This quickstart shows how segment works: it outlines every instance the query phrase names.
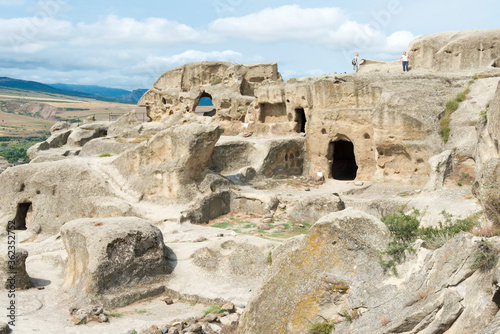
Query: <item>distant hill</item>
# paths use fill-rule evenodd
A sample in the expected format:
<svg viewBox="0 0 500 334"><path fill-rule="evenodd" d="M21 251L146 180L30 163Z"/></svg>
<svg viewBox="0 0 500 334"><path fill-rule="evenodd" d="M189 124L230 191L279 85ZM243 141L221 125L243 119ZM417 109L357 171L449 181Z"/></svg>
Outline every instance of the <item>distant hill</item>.
<svg viewBox="0 0 500 334"><path fill-rule="evenodd" d="M139 89L131 91L120 89L97 86L85 85L57 84L45 84L33 81L20 80L6 77L0 77L0 87L5 87L58 94L90 98L107 101L127 103L136 104L138 101L147 90L148 89Z"/></svg>
<svg viewBox="0 0 500 334"><path fill-rule="evenodd" d="M121 102L133 103L137 103L138 101L147 90L148 89L138 89L131 91L121 89L105 87L93 85L85 85L63 84L59 83L57 84L48 84L53 88L87 94L97 98L116 101Z"/></svg>
<svg viewBox="0 0 500 334"><path fill-rule="evenodd" d="M14 79L6 77L0 77L0 86L5 87L37 91L41 91L49 93L52 93L68 95L69 92L52 87L48 85L37 82Z"/></svg>

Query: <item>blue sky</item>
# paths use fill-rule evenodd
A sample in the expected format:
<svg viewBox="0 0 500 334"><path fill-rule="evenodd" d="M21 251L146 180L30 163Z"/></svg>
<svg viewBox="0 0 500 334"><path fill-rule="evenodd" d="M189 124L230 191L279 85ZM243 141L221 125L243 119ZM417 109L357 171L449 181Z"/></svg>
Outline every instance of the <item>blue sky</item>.
<svg viewBox="0 0 500 334"><path fill-rule="evenodd" d="M350 61L356 51L362 59L396 60L413 38L432 33L453 30L484 29L498 28L499 2L491 0L406 0L308 1L218 0L173 2L152 0L138 2L111 0L50 0L46 1L14 0L0 0L0 75L49 83L91 84L128 89L149 88L158 76L167 70L189 62L211 60L229 61L246 64L262 62L277 62L284 79L352 71Z"/></svg>

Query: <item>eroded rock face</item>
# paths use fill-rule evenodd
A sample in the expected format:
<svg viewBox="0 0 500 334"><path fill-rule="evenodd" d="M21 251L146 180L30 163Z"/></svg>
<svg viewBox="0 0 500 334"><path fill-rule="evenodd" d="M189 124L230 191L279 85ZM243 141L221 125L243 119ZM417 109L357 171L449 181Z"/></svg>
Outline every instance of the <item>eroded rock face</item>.
<svg viewBox="0 0 500 334"><path fill-rule="evenodd" d="M295 205L288 215L289 218L300 223L307 223L312 224L321 218L333 212L336 212L345 209L345 205L341 198L336 194L329 195L309 196L304 198Z"/></svg>
<svg viewBox="0 0 500 334"><path fill-rule="evenodd" d="M225 272L237 277L240 276L247 276L259 278L265 274L269 268L268 253L271 248L270 244L267 247L259 246L248 243L236 242L231 240L224 242L219 245L210 247L203 247L194 252L191 257L193 264L210 272L217 272L215 271Z"/></svg>
<svg viewBox="0 0 500 334"><path fill-rule="evenodd" d="M418 38L410 43L409 52L412 68L422 68L445 72L464 70L477 70L500 66L499 46L500 38L500 29L483 30L451 31L432 34Z"/></svg>
<svg viewBox="0 0 500 334"><path fill-rule="evenodd" d="M246 76L250 67L264 71L273 66L260 64L243 66L227 63L210 63L190 64L165 72L141 101L139 105L148 106L153 121L161 121L167 124L175 123L180 116L189 121L194 117L194 108L202 96L211 95L216 111L215 116L202 118L205 123L218 123L231 133L235 131L242 132L244 123L248 125L247 131L272 136L288 136L286 140L281 137L275 143L240 139L221 141L214 153L210 166L217 172L234 172L243 167L252 166L258 173L267 177L278 177L294 175L314 175L320 171L327 177L342 180L372 180L378 182L402 182L407 184L426 185L430 172L427 160L444 150L444 143L439 135L439 118L445 108L445 103L464 90L471 77L467 75L451 75L410 73L402 77L400 73L359 73L355 76L343 75L332 77L291 79L285 83L271 70L251 84L252 89L245 90L244 94L239 91L242 82L249 81ZM212 86L210 79L221 75L223 79ZM270 152L268 157L262 157L262 148ZM299 133L305 133L305 138L299 137ZM305 142L305 147L301 144L300 139ZM241 71L234 71L240 66Z"/></svg>
<svg viewBox="0 0 500 334"><path fill-rule="evenodd" d="M306 333L310 325L321 312L326 313L325 303L333 307L335 299L345 299L347 293L358 298L367 297L365 289L369 283L362 277L370 277L370 281L383 278L383 271L378 262L378 251L383 250L387 244L389 233L385 225L372 216L352 209L345 210L325 216L314 225L306 236L301 238L296 246L288 242L289 249L278 251L279 255L273 258L271 270L262 286L251 299L240 322L239 333ZM333 309L329 309L330 314L335 314Z"/></svg>
<svg viewBox="0 0 500 334"><path fill-rule="evenodd" d="M112 124L110 126L108 130L108 136L128 137L140 135L139 134L140 127L142 123L138 121L136 111L132 111L120 117Z"/></svg>
<svg viewBox="0 0 500 334"><path fill-rule="evenodd" d="M118 293L126 288L130 294L134 288L139 288L162 279L173 270L175 257L171 251L164 245L162 232L147 221L134 217L122 217L118 218L94 219L88 218L76 219L65 224L61 229L61 236L68 254L68 265L65 276L64 287L70 290L78 299L87 298L91 300L100 300L104 294Z"/></svg>
<svg viewBox="0 0 500 334"><path fill-rule="evenodd" d="M421 239L415 243L415 255L408 254L407 262L398 266L398 277L384 274L379 263L378 254L385 249L389 231L377 219L352 209L347 209L323 218L314 225L307 235L289 239L273 251L273 263L262 287L254 293L241 319L239 333L307 333L312 323L328 321L335 321L335 332L350 334L375 333L439 333L443 332L461 334L477 332L492 333L499 329L498 325L496 297L498 289L498 268L483 272L470 268L481 238L466 233L457 235L435 251L424 248ZM494 238L489 240L496 247L500 246L500 238Z"/></svg>
<svg viewBox="0 0 500 334"><path fill-rule="evenodd" d="M78 155L81 147L94 138L103 137L107 135L107 131L109 126L109 122L95 122L85 123L77 127L70 127L66 122L57 122L51 129L52 135L46 140L36 144L27 150L27 155L32 161L39 157L38 162L42 160L46 161L60 159L61 156L65 157L71 155Z"/></svg>
<svg viewBox="0 0 500 334"><path fill-rule="evenodd" d="M154 122L170 115L188 112L194 112L197 105L202 97L210 97L216 110L215 119L220 120L229 118L236 119L244 119L247 109L253 105L253 91L256 84L266 80L282 80L277 70L277 64L266 64L242 65L224 62L203 62L183 65L163 73L153 86L140 100L137 105L147 107L147 114Z"/></svg>
<svg viewBox="0 0 500 334"><path fill-rule="evenodd" d="M122 153L128 149L136 146L138 144L123 142L119 142L115 139L111 138L95 138L85 144L82 148L80 152L79 156L85 157L90 156L115 155Z"/></svg>
<svg viewBox="0 0 500 334"><path fill-rule="evenodd" d="M1 285L0 287L9 290L13 290L28 289L34 286L33 285L27 272L25 263L29 253L25 250L20 248L16 248L14 257L9 257L4 255L0 261L0 279Z"/></svg>
<svg viewBox="0 0 500 334"><path fill-rule="evenodd" d="M11 165L6 158L5 158L1 156L0 157L0 174L4 171L9 167L11 166Z"/></svg>
<svg viewBox="0 0 500 334"><path fill-rule="evenodd" d="M480 201L486 215L496 226L500 226L500 158L488 160L484 165L473 187L473 193Z"/></svg>
<svg viewBox="0 0 500 334"><path fill-rule="evenodd" d="M125 152L112 163L130 183L132 188L148 197L160 197L188 203L198 191L196 184L201 183L203 179L203 173L208 165L215 144L224 130L217 125L187 124L186 125L174 126L159 133L146 142L141 143L135 148Z"/></svg>
<svg viewBox="0 0 500 334"><path fill-rule="evenodd" d="M131 213L130 205L116 198L103 176L95 171L86 163L72 159L58 161L23 165L8 169L0 175L0 218L0 233L6 233L7 224L8 220L15 220L16 229L26 229L37 232L57 233L62 225L70 220L81 217L113 217L126 215Z"/></svg>
<svg viewBox="0 0 500 334"><path fill-rule="evenodd" d="M491 102L484 119L477 124L478 139L476 147L476 164L479 170L473 189L473 193L480 201L489 219L495 224L500 225L500 192L499 188L500 180L500 148L499 144L500 140L500 83L497 88L495 96Z"/></svg>

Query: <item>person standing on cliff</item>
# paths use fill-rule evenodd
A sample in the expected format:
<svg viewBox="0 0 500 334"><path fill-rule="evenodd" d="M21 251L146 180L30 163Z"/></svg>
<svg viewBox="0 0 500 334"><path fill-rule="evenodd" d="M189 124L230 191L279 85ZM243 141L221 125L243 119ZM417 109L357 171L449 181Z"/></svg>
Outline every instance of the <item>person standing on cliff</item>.
<svg viewBox="0 0 500 334"><path fill-rule="evenodd" d="M402 61L403 68L403 72L408 72L409 56L408 56L406 51L404 51L402 56L400 57L400 61Z"/></svg>
<svg viewBox="0 0 500 334"><path fill-rule="evenodd" d="M357 52L355 55L355 58L352 60L353 70L357 73L359 69L359 55Z"/></svg>

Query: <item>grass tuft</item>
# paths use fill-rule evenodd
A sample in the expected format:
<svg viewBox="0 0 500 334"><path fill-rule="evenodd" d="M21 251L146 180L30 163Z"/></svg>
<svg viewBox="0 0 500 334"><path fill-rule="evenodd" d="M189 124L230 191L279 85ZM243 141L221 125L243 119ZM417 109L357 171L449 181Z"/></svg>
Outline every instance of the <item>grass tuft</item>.
<svg viewBox="0 0 500 334"><path fill-rule="evenodd" d="M321 322L313 323L310 328L309 333L312 334L329 334L335 327L333 322L328 322L324 321L326 322Z"/></svg>
<svg viewBox="0 0 500 334"><path fill-rule="evenodd" d="M473 262L470 268L474 270L484 271L488 271L492 269L497 265L498 261L498 251L488 240L483 239L479 243L473 255Z"/></svg>

